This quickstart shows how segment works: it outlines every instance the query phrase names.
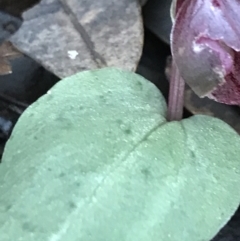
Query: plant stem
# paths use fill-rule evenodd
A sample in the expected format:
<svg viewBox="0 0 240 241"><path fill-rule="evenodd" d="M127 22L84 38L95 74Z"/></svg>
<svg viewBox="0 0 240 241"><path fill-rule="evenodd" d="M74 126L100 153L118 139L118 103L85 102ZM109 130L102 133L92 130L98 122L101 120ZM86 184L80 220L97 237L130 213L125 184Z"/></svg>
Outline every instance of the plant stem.
<svg viewBox="0 0 240 241"><path fill-rule="evenodd" d="M177 67L174 61L173 59L171 67L170 80L170 85L168 101L168 112L167 117L168 121L177 121L181 120L183 116L184 96L185 83L181 76L180 75Z"/></svg>

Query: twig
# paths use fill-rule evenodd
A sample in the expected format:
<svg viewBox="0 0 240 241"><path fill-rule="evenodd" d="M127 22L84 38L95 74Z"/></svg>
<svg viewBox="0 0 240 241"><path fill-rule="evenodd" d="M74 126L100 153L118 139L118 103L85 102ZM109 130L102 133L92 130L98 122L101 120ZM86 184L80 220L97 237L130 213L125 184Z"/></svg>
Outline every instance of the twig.
<svg viewBox="0 0 240 241"><path fill-rule="evenodd" d="M23 109L13 105L8 105L7 108L11 111L19 115L21 115L25 109L26 108Z"/></svg>
<svg viewBox="0 0 240 241"><path fill-rule="evenodd" d="M13 98L4 94L0 93L0 99L3 101L16 105L23 108L27 108L29 105L23 102L16 100Z"/></svg>

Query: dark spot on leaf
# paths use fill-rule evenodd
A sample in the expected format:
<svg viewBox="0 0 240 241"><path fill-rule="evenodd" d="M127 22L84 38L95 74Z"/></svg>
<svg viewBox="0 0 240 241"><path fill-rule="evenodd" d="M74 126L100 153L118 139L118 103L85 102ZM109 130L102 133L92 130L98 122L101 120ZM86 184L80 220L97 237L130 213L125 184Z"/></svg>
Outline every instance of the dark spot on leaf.
<svg viewBox="0 0 240 241"><path fill-rule="evenodd" d="M61 125L61 128L66 129L67 129L67 130L72 128L72 124L73 125L71 120L69 116L69 118L64 115L66 114L60 113L56 118L55 120Z"/></svg>
<svg viewBox="0 0 240 241"><path fill-rule="evenodd" d="M47 170L51 172L53 170L51 168L47 168Z"/></svg>
<svg viewBox="0 0 240 241"><path fill-rule="evenodd" d="M194 152L192 151L191 150L190 154L192 158L195 158L196 156Z"/></svg>
<svg viewBox="0 0 240 241"><path fill-rule="evenodd" d="M123 122L122 120L118 119L116 121L117 124L121 125Z"/></svg>
<svg viewBox="0 0 240 241"><path fill-rule="evenodd" d="M75 203L71 201L68 203L70 209L75 209L77 207Z"/></svg>
<svg viewBox="0 0 240 241"><path fill-rule="evenodd" d="M148 136L145 136L145 138L144 136L142 140L143 142L146 141L144 142L148 141Z"/></svg>
<svg viewBox="0 0 240 241"><path fill-rule="evenodd" d="M80 187L80 183L78 182L75 183L76 187Z"/></svg>
<svg viewBox="0 0 240 241"><path fill-rule="evenodd" d="M31 232L35 231L35 227L30 223L28 222L24 222L22 225L22 229L26 231Z"/></svg>
<svg viewBox="0 0 240 241"><path fill-rule="evenodd" d="M132 133L131 129L129 128L123 131L125 132L125 133L129 135L130 134Z"/></svg>
<svg viewBox="0 0 240 241"><path fill-rule="evenodd" d="M122 123L119 125L119 126L122 131L126 134L131 134L131 128L129 124L127 123L120 122Z"/></svg>
<svg viewBox="0 0 240 241"><path fill-rule="evenodd" d="M100 95L99 97L101 102L106 103L106 101L107 101L105 96L104 95Z"/></svg>
<svg viewBox="0 0 240 241"><path fill-rule="evenodd" d="M112 133L112 130L108 130L106 133L106 138L107 138L111 137Z"/></svg>
<svg viewBox="0 0 240 241"><path fill-rule="evenodd" d="M82 105L78 108L81 110L85 109L84 108Z"/></svg>
<svg viewBox="0 0 240 241"><path fill-rule="evenodd" d="M66 174L63 172L62 171L59 175L60 178L64 177Z"/></svg>
<svg viewBox="0 0 240 241"><path fill-rule="evenodd" d="M141 171L141 172L144 176L146 179L150 176L151 172L150 172L149 168L143 168Z"/></svg>
<svg viewBox="0 0 240 241"><path fill-rule="evenodd" d="M139 81L137 81L136 85L138 90L142 90L143 88L143 86L141 82Z"/></svg>
<svg viewBox="0 0 240 241"><path fill-rule="evenodd" d="M33 139L36 140L38 139L37 136L34 136Z"/></svg>
<svg viewBox="0 0 240 241"><path fill-rule="evenodd" d="M225 217L225 213L222 212L221 215L222 219L223 218Z"/></svg>
<svg viewBox="0 0 240 241"><path fill-rule="evenodd" d="M9 205L6 205L5 210L7 211L11 209L12 205L11 204L7 204Z"/></svg>

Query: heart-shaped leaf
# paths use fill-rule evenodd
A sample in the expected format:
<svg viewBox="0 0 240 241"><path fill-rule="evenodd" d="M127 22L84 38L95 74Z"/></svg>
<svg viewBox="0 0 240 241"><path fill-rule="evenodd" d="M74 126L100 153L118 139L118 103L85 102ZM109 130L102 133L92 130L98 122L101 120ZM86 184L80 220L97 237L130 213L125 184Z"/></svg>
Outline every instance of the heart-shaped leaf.
<svg viewBox="0 0 240 241"><path fill-rule="evenodd" d="M155 86L136 74L106 67L105 69L82 72L60 82L48 93L27 109L18 122L6 147L0 169L0 241L20 241L138 241L209 241L229 219L238 206L240 198L240 160L240 140L238 134L222 121L211 117L197 116L178 122L165 122L166 105L164 99Z"/></svg>

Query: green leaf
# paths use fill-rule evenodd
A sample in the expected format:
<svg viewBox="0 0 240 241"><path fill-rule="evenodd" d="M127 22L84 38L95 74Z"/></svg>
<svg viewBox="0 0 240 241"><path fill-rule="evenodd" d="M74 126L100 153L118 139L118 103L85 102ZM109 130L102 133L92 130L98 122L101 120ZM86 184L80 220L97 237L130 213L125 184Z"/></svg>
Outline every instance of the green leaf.
<svg viewBox="0 0 240 241"><path fill-rule="evenodd" d="M0 241L165 241L209 241L229 219L238 206L240 199L240 159L240 139L237 133L226 124L215 118L203 116L197 116L178 122L167 123L165 119L166 105L162 96L154 85L136 74L111 68L83 72L65 79L52 88L51 92L42 97L26 110L19 120L6 146L0 170Z"/></svg>

